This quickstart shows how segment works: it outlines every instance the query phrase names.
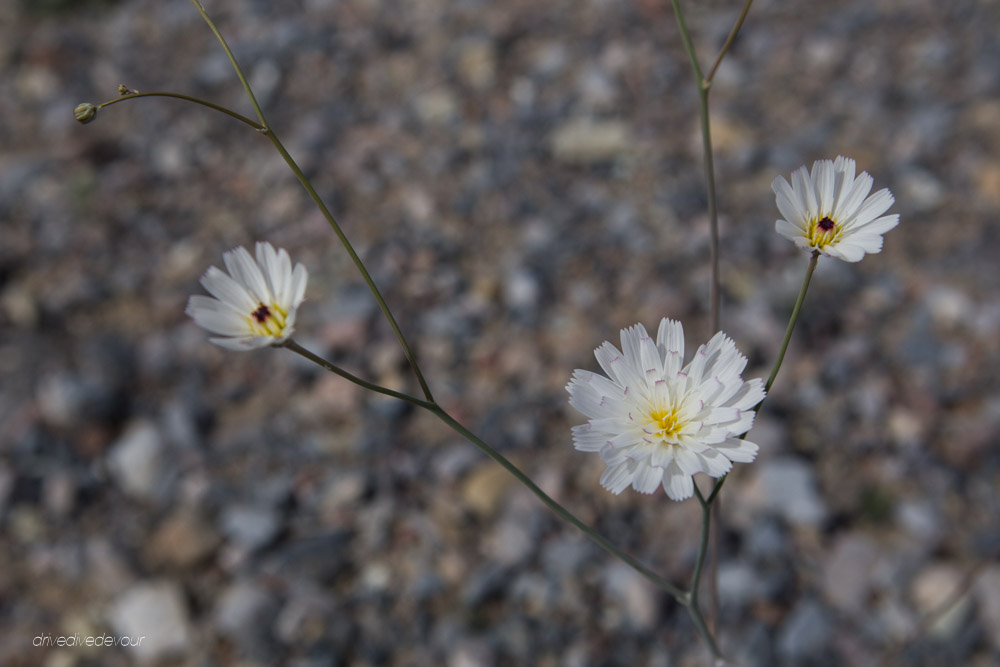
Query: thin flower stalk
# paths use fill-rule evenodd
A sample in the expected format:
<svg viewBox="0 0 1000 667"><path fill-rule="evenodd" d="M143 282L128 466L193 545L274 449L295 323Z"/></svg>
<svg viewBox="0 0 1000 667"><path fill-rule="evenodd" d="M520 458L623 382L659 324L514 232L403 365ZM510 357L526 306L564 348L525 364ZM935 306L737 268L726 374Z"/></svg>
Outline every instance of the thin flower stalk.
<svg viewBox="0 0 1000 667"><path fill-rule="evenodd" d="M678 0L671 0L681 37L695 76L699 98L699 119L701 131L710 229L710 256L711 274L710 297L710 315L711 331L721 330L721 292L720 243L714 163L709 110L709 92L716 73L724 58L735 41L750 10L753 0L747 0L717 56L707 76L703 75L683 13ZM713 512L716 520L711 538L713 556L710 567L713 585L711 589L711 616L716 619L719 615L718 582L718 555L722 522L721 507L720 503L714 505ZM721 487L720 481L712 495L713 500Z"/></svg>
<svg viewBox="0 0 1000 667"><path fill-rule="evenodd" d="M331 362L313 353L289 338L281 346L286 348L349 381L372 391L399 399L426 410L434 415L455 432L473 444L511 474L561 519L573 525L604 550L630 567L670 595L687 610L700 636L716 660L721 658L722 654L714 638L694 600L691 591L686 591L674 585L635 558L621 550L605 537L585 523L545 492L514 464L495 449L459 422L436 402L421 399L389 389L362 379L340 368ZM699 558L703 561L704 543Z"/></svg>
<svg viewBox="0 0 1000 667"><path fill-rule="evenodd" d="M386 319L394 333L427 400L432 400L433 396L413 353L388 305L371 276L337 221L315 190L310 182L269 125L262 110L242 69L221 33L211 18L198 0L190 0L224 49L260 121L261 130L268 138L288 165L337 236L372 293Z"/></svg>

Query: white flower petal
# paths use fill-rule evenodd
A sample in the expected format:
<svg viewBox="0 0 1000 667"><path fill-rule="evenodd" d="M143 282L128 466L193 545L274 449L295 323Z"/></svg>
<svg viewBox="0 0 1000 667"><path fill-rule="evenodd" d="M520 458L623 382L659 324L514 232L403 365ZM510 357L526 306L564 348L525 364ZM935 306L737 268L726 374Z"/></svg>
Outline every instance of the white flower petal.
<svg viewBox="0 0 1000 667"><path fill-rule="evenodd" d="M835 204L835 210L844 211L845 207L846 198L855 182L856 164L854 160L839 155L834 161L834 169L837 179L836 187L837 193L837 198Z"/></svg>
<svg viewBox="0 0 1000 667"><path fill-rule="evenodd" d="M232 336L243 336L252 333L244 316L228 305L214 299L198 295L190 297L185 312L200 326L212 332Z"/></svg>
<svg viewBox="0 0 1000 667"><path fill-rule="evenodd" d="M842 195L837 210L837 215L849 218L854 215L870 192L874 184L874 180L867 172L863 172L853 183L845 182L845 191Z"/></svg>
<svg viewBox="0 0 1000 667"><path fill-rule="evenodd" d="M691 497L693 493L694 486L692 477L679 470L675 465L672 465L664 470L663 480L662 484L667 494L672 500L681 501Z"/></svg>
<svg viewBox="0 0 1000 667"><path fill-rule="evenodd" d="M260 268L248 251L243 246L224 253L223 258L227 269L234 280L242 285L254 296L257 301L267 304L274 301L273 296Z"/></svg>
<svg viewBox="0 0 1000 667"><path fill-rule="evenodd" d="M814 179L817 191L818 207L818 214L820 217L830 215L834 207L834 197L835 177L834 166L831 161L826 160L818 162L815 169L816 174Z"/></svg>
<svg viewBox="0 0 1000 667"><path fill-rule="evenodd" d="M617 466L607 468L602 475L600 481L601 485L608 490L617 495L630 485L634 476L634 472L636 465L633 461L627 461Z"/></svg>
<svg viewBox="0 0 1000 667"><path fill-rule="evenodd" d="M701 459L698 452L689 447L680 447L675 451L675 455L672 464L689 476L703 471Z"/></svg>
<svg viewBox="0 0 1000 667"><path fill-rule="evenodd" d="M657 345L663 348L664 353L674 353L678 355L682 358L684 353L684 337L683 328L680 322L666 318L662 318L658 328L657 339Z"/></svg>
<svg viewBox="0 0 1000 667"><path fill-rule="evenodd" d="M295 265L292 275L291 302L292 306L297 308L304 301L308 275L306 267L300 263Z"/></svg>
<svg viewBox="0 0 1000 667"><path fill-rule="evenodd" d="M649 337L643 325L638 324L630 328L621 330L621 347L622 353L628 366L636 370L639 377L645 377L645 369L642 367L640 354L643 339L648 339Z"/></svg>
<svg viewBox="0 0 1000 667"><path fill-rule="evenodd" d="M624 372L627 368L624 358L619 350L612 344L606 341L600 347L596 349L594 353L597 360L602 369L610 378L624 388L628 386L628 379L624 376Z"/></svg>
<svg viewBox="0 0 1000 667"><path fill-rule="evenodd" d="M850 243L861 248L865 253L872 254L878 253L882 250L883 244L883 237L878 234L855 234L850 237Z"/></svg>
<svg viewBox="0 0 1000 667"><path fill-rule="evenodd" d="M586 371L577 370L567 388L570 394L570 404L575 408L589 417L596 418L619 417L627 407L619 398L609 395L612 392L622 393L618 388L606 378Z"/></svg>
<svg viewBox="0 0 1000 667"><path fill-rule="evenodd" d="M717 450L712 448L709 448L699 454L702 470L711 477L718 478L728 473L732 467L732 461Z"/></svg>
<svg viewBox="0 0 1000 667"><path fill-rule="evenodd" d="M793 240L801 238L805 230L799 227L795 224L789 222L783 219L778 219L775 224L775 231L786 238Z"/></svg>
<svg viewBox="0 0 1000 667"><path fill-rule="evenodd" d="M646 377L651 381L662 380L664 377L664 370L663 359L657 346L652 339L647 337L641 339L639 348L640 362L640 366L644 369Z"/></svg>
<svg viewBox="0 0 1000 667"><path fill-rule="evenodd" d="M798 197L801 207L805 210L808 219L812 219L818 217L818 204L816 200L815 189L815 184L810 177L809 171L804 166L792 173L792 186L794 191Z"/></svg>
<svg viewBox="0 0 1000 667"><path fill-rule="evenodd" d="M894 202L894 198L887 189L883 189L870 196L863 202L854 215L847 222L845 226L846 230L855 231L882 215Z"/></svg>
<svg viewBox="0 0 1000 667"><path fill-rule="evenodd" d="M662 468L668 466L674 458L674 447L665 446L659 445L661 446L654 446L650 455L649 465Z"/></svg>
<svg viewBox="0 0 1000 667"><path fill-rule="evenodd" d="M257 263L262 270L274 299L276 303L286 308L290 305L291 275L291 264L287 252L283 249L278 253L270 243L264 242L258 242L255 247Z"/></svg>
<svg viewBox="0 0 1000 667"><path fill-rule="evenodd" d="M246 351L268 346L274 343L272 339L264 337L254 336L246 336L242 337L213 337L209 338L210 342L225 348L236 351Z"/></svg>
<svg viewBox="0 0 1000 667"><path fill-rule="evenodd" d="M212 265L206 272L200 281L206 290L219 300L232 306L242 312L252 313L259 303L246 287Z"/></svg>
<svg viewBox="0 0 1000 667"><path fill-rule="evenodd" d="M772 189L776 196L776 202L779 209L785 219L794 225L801 225L801 232L806 230L805 223L800 221L806 220L808 216L807 212L802 206L800 199L795 193L792 188L784 178L779 175L772 183Z"/></svg>
<svg viewBox="0 0 1000 667"><path fill-rule="evenodd" d="M656 490L660 485L663 478L663 468L646 465L638 465L633 481L633 487L637 492L649 494Z"/></svg>
<svg viewBox="0 0 1000 667"><path fill-rule="evenodd" d="M826 251L829 255L847 262L858 262L865 256L865 250L860 246L855 245L846 241L842 241L834 246L827 246Z"/></svg>
<svg viewBox="0 0 1000 667"><path fill-rule="evenodd" d="M758 378L741 384L729 395L720 395L716 400L718 405L729 407L735 407L741 410L752 410L764 397L763 381Z"/></svg>
<svg viewBox="0 0 1000 667"><path fill-rule="evenodd" d="M864 225L859 225L853 232L858 235L867 234L876 234L881 235L897 226L899 222L899 214L892 214L892 215L880 217Z"/></svg>
<svg viewBox="0 0 1000 667"><path fill-rule="evenodd" d="M753 461L756 457L759 447L754 443L744 440L735 438L731 438L716 446L714 448L731 461L741 463L748 463Z"/></svg>
<svg viewBox="0 0 1000 667"><path fill-rule="evenodd" d="M581 425L575 426L571 429L574 441L574 445L577 450L589 452L600 452L607 443L607 436L605 433L593 430L590 424L586 423Z"/></svg>

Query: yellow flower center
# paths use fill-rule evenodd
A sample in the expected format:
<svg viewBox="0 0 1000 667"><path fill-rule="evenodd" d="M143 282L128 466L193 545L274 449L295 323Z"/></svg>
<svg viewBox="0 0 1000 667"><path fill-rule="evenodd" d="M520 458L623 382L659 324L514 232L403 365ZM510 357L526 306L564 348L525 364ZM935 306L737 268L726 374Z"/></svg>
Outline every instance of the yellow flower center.
<svg viewBox="0 0 1000 667"><path fill-rule="evenodd" d="M679 419L676 409L671 408L669 409L660 409L652 411L649 415L652 428L656 430L650 434L662 439L676 441L677 437L685 424Z"/></svg>
<svg viewBox="0 0 1000 667"><path fill-rule="evenodd" d="M842 230L838 227L836 221L827 216L821 218L812 220L809 225L807 236L810 246L814 248L821 249L836 242L840 238Z"/></svg>
<svg viewBox="0 0 1000 667"><path fill-rule="evenodd" d="M257 308L247 319L250 328L254 335L264 337L276 337L281 335L286 325L287 312L275 303L273 303L269 306L263 303L259 303Z"/></svg>

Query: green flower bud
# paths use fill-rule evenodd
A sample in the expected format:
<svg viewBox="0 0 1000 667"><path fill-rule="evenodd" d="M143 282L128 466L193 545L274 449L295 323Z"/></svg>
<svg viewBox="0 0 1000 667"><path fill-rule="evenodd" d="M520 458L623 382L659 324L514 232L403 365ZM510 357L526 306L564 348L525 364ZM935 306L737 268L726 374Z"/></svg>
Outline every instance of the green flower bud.
<svg viewBox="0 0 1000 667"><path fill-rule="evenodd" d="M82 124L90 123L96 116L98 111L97 107L90 103L83 103L76 106L74 110L74 116L76 120Z"/></svg>

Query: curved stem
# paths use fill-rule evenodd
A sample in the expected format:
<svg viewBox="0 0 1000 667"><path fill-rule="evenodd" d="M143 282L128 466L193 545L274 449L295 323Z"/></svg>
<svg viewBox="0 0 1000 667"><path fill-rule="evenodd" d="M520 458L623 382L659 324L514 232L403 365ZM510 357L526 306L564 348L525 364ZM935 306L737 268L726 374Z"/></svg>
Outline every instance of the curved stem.
<svg viewBox="0 0 1000 667"><path fill-rule="evenodd" d="M797 298L791 314L780 350L764 388L766 396L752 408L753 412L758 412L767 398L767 394L774 382L780 369L794 329L798 319L814 272L818 263L819 251L815 250L812 254ZM708 502L711 503L715 496L721 488L722 484L728 475L721 477L716 488L711 495ZM738 439L743 439L750 433L747 431L740 435Z"/></svg>
<svg viewBox="0 0 1000 667"><path fill-rule="evenodd" d="M341 228L308 179L272 130L267 130L266 134L329 224L345 249L373 295L396 337L416 377L425 398L429 401L433 401L433 396L413 353L388 305L364 264Z"/></svg>
<svg viewBox="0 0 1000 667"><path fill-rule="evenodd" d="M576 527L600 547L629 566L669 594L688 611L700 635L716 660L721 658L721 652L697 605L697 582L700 575L706 549L707 519L703 517L703 532L692 592L685 591L674 585L630 555L621 550L606 538L577 517L546 493L512 462L460 423L438 404L431 400L423 400L362 379L304 348L291 339L276 347L284 347L349 381L362 387L409 403L433 414L450 428L474 445L510 473L560 518ZM696 491L704 509L707 505L696 486Z"/></svg>
<svg viewBox="0 0 1000 667"><path fill-rule="evenodd" d="M719 258L719 236L716 188L708 100L708 95L710 84L704 77L678 0L671 0L685 50L691 64L698 90L700 111L699 115L702 139L707 199L710 228L710 255L711 273L710 296L710 331L715 332L720 330L720 319L721 301L720 292L721 274Z"/></svg>
<svg viewBox="0 0 1000 667"><path fill-rule="evenodd" d="M709 106L709 93L715 73L739 32L752 4L752 0L747 0L728 37L717 57L707 77L703 74L678 0L671 0L684 47L690 61L696 82L699 98L699 120L701 129L710 231L710 259L711 271L710 294L710 331L715 332L721 330L721 290L720 239L717 199ZM710 568L713 585L711 589L711 609L713 619L719 615L718 583L718 546L722 523L720 504L715 504L712 509L716 519L712 536L713 551ZM717 486L715 492L721 487Z"/></svg>
<svg viewBox="0 0 1000 667"><path fill-rule="evenodd" d="M710 505L714 503L723 485L728 477L728 473L717 480L711 493L706 501Z"/></svg>
<svg viewBox="0 0 1000 667"><path fill-rule="evenodd" d="M236 73L256 113L261 125L266 128L267 123L262 110L258 103L250 85L228 44L199 1L200 0L190 0L222 46Z"/></svg>
<svg viewBox="0 0 1000 667"><path fill-rule="evenodd" d="M712 504L705 499L696 483L693 489L702 509L702 517L701 534L694 572L692 576L690 591L690 604L689 611L700 634L708 645L714 657L721 658L721 653L707 624L701 612L699 602L700 583L705 560L709 547L709 537L711 533L711 526ZM715 496L714 490L711 498Z"/></svg>
<svg viewBox="0 0 1000 667"><path fill-rule="evenodd" d="M291 338L274 347L284 347L351 382L371 391L402 400L418 407L431 410L435 404L398 391L393 390L360 378L344 370L327 360L302 347Z"/></svg>
<svg viewBox="0 0 1000 667"><path fill-rule="evenodd" d="M577 527L600 546L663 589L683 605L689 606L688 594L672 584L631 556L622 551L548 495L508 459L456 420L436 402L417 398L362 379L342 369L336 365L304 348L293 340L289 339L276 347L284 347L351 382L367 389L402 400L432 413L453 430L476 446L515 477L561 518Z"/></svg>
<svg viewBox="0 0 1000 667"><path fill-rule="evenodd" d="M708 538L710 530L711 518L710 509L711 505L705 499L699 487L695 483L694 488L694 493L702 508L702 526L701 537L694 571L692 576L691 587L691 597L692 605L697 605L699 594L701 574L708 549Z"/></svg>
<svg viewBox="0 0 1000 667"><path fill-rule="evenodd" d="M747 0L739 16L721 49L716 59L704 80L706 86L710 86L714 78L716 72L722 61L734 42L750 10L753 0Z"/></svg>
<svg viewBox="0 0 1000 667"><path fill-rule="evenodd" d="M505 457L472 432L458 422L437 404L427 409L452 429L474 444L482 451L512 474L547 506L561 518L579 529L602 548L628 565L668 593L684 606L689 606L688 594L672 584L631 556L624 552L553 499Z"/></svg>
<svg viewBox="0 0 1000 667"><path fill-rule="evenodd" d="M802 307L814 272L818 263L819 251L815 250L811 255L808 267L789 321L781 347L769 377L764 387L765 393L769 391L775 380L779 371ZM759 410L763 400L753 409Z"/></svg>
<svg viewBox="0 0 1000 667"><path fill-rule="evenodd" d="M97 110L128 100L144 97L166 97L179 99L201 105L220 112L248 125L259 131L264 129L262 125L245 116L220 105L195 97L183 94L162 91L148 92L135 92L129 91L121 96L101 104L97 106Z"/></svg>
<svg viewBox="0 0 1000 667"><path fill-rule="evenodd" d="M190 0L201 16L221 43L260 120L261 130L267 136L306 191L323 216L336 234L372 293L404 352L427 401L433 401L433 396L413 353L391 311L364 264L345 235L337 221L317 193L310 182L269 125L238 62L218 29L198 0Z"/></svg>

